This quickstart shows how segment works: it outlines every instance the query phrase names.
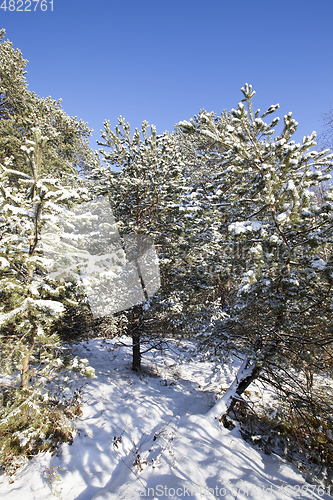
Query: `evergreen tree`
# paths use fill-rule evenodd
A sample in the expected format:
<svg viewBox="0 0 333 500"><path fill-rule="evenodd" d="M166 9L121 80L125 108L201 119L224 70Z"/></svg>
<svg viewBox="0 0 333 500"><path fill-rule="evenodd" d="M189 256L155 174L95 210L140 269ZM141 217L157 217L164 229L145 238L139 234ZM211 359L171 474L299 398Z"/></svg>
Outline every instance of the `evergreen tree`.
<svg viewBox="0 0 333 500"><path fill-rule="evenodd" d="M67 115L61 108L60 103L49 98L43 99L27 89L25 74L25 62L19 49L15 51L10 41L4 41L5 31L0 29L0 342L1 346L0 361L2 383L0 389L0 457L3 465L9 466L17 455L36 453L40 448L56 445L59 439L71 439L72 427L65 415L56 409L57 401L62 398L58 375L72 368L86 375L93 375L92 371L85 362L64 354L55 325L67 307L78 307L76 286L68 280L60 282L50 279L48 271L53 259L46 257L41 242L42 226L48 221L55 226L63 219L72 203L86 200L84 182L80 175L99 162L88 146L89 129L85 123ZM71 415L71 401L67 401L66 415Z"/></svg>
<svg viewBox="0 0 333 500"><path fill-rule="evenodd" d="M0 35L0 161L7 157L13 156L13 167L19 170L23 169L28 173L24 155L21 149L22 139L29 136L33 127L38 127L44 135L49 138L43 152L45 161L44 166L49 174L60 177L66 173L84 172L92 166L97 160L89 146L88 139L91 133L86 123L74 117L68 116L61 107L61 100L57 101L52 100L51 97L43 98L28 90L25 67L28 61L23 58L20 49L14 50L11 42L4 40L6 30L2 29Z"/></svg>
<svg viewBox="0 0 333 500"><path fill-rule="evenodd" d="M30 453L35 447L36 440L41 443L59 431L59 427L64 426L59 435L70 437L72 432L70 424L61 417L59 423L55 424L51 405L46 404L49 398L49 384L66 365L58 336L50 330L53 323L63 312L65 303L75 304L75 288L71 283L57 282L48 278L48 268L52 262L44 256L40 244L42 219L55 221L65 209L64 205L72 200L78 200L80 196L76 189L62 185L59 179L43 176L43 152L47 139L39 129L33 128L33 140L27 140L22 148L30 174L12 168L12 158L4 160L0 165L0 225L1 229L0 250L0 313L1 375L9 374L10 385L2 387L2 403L0 407L1 422L0 431L0 455L5 463L10 464L16 453ZM72 367L90 376L94 373L85 365L76 360Z"/></svg>
<svg viewBox="0 0 333 500"><path fill-rule="evenodd" d="M253 380L260 377L291 396L294 412L311 413L313 419L319 407L327 415L327 405L319 398L316 405L311 406L302 387L302 374L332 372L332 259L331 255L332 233L332 190L328 191L320 204L316 197L314 188L330 178L333 157L327 155L327 151L313 152L315 133L305 137L301 143L290 140L298 125L289 112L284 118L284 127L280 135L273 138L278 117L268 124L263 120L280 106L274 104L263 114L253 111L252 100L255 94L247 84L242 90L244 98L237 108L220 117L203 111L196 119L189 122L181 122L180 127L184 133L208 139L210 160L216 168L205 199L214 196L214 203L219 208L215 220L221 234L221 247L220 260L223 269L224 281L228 280L234 292L231 300L218 318L212 318L211 335L203 338L203 344L212 352L222 357L227 354L243 354L243 363L235 381L212 413L228 414L236 401Z"/></svg>
<svg viewBox="0 0 333 500"><path fill-rule="evenodd" d="M155 323L152 333L157 331L156 320L163 315L162 308L171 308L179 299L173 280L179 271L174 263L179 257L178 245L183 231L183 221L182 200L187 191L183 170L184 166L175 137L166 132L162 135L157 135L155 127L151 125L151 135L148 134L148 123L144 122L141 130L136 129L132 138L129 124L120 117L114 133L109 122L105 122L101 145L105 147L101 152L107 165L96 168L92 174L95 184L93 190L95 195L109 195L112 210L122 236L133 234L153 238L159 257L162 287L157 296L145 302L145 307L137 305L128 312L129 327L133 342L133 369L140 370L140 343L144 327Z"/></svg>

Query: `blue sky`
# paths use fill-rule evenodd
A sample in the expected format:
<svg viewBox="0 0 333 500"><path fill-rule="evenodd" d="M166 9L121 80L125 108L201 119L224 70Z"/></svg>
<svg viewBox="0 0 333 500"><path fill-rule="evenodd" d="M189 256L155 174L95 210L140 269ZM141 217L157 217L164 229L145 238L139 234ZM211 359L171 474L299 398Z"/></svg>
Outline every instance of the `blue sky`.
<svg viewBox="0 0 333 500"><path fill-rule="evenodd" d="M282 121L283 115L291 110L299 125L295 138L299 142L304 135L322 128L322 116L333 104L333 39L332 34L333 0L219 0L171 0L164 2L157 0L90 0L54 0L53 13L50 8L45 12L11 12L0 9L0 27L6 28L7 36L29 61L27 66L29 89L44 97L50 95L55 99L62 98L64 111L85 120L94 131L91 144L94 149L105 119L109 119L113 127L119 115L124 116L134 129L145 120L156 125L159 133L172 130L176 122L190 118L202 108L219 113L224 109L236 107L242 96L240 90L246 81L258 92L253 105L263 111L270 105L279 102L281 107L278 113Z"/></svg>

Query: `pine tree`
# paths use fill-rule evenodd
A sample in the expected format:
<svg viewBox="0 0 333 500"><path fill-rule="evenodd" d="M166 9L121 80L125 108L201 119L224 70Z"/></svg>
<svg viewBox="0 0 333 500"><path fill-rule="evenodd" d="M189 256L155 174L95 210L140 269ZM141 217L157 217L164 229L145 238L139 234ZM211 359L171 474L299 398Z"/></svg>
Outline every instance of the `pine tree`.
<svg viewBox="0 0 333 500"><path fill-rule="evenodd" d="M212 318L211 335L203 340L210 351L221 356L242 353L243 362L235 381L212 412L227 415L249 384L259 377L292 397L294 410L313 413L313 408L318 409L323 401L318 400L318 406L305 405L304 391L300 391L302 375L306 370L312 373L332 372L332 264L332 190L328 191L321 203L315 196L316 187L329 179L332 166L332 156L327 155L328 150L318 153L312 150L315 145L315 133L303 138L302 144L290 140L298 125L289 112L284 118L284 126L281 134L273 138L279 118L267 124L263 119L278 109L279 105L273 105L263 114L253 110L252 101L255 93L249 84L242 88L244 98L237 108L220 117L203 111L196 119L189 122L181 122L180 126L184 133L204 138L209 141L210 160L216 168L205 199L212 198L221 211L214 218L221 234L221 261L225 280L229 281L234 292L232 300L217 320Z"/></svg>
<svg viewBox="0 0 333 500"><path fill-rule="evenodd" d="M91 175L95 182L94 195L109 195L111 205L121 236L133 234L152 238L157 249L159 258L162 288L158 295L145 303L145 307L138 305L128 311L129 327L133 342L133 369L139 370L141 357L140 346L144 325L155 323L155 334L157 316L163 317L163 308L169 308L176 298L173 279L178 272L175 265L175 260L179 259L178 245L183 231L183 221L182 200L187 190L179 147L174 136L166 132L162 135L157 135L155 127L151 125L151 135L148 134L149 123L144 122L140 131L136 129L132 138L129 124L120 116L114 133L109 122L105 122L101 145L105 147L101 152L107 165L95 169ZM164 293L167 288L170 294Z"/></svg>
<svg viewBox="0 0 333 500"><path fill-rule="evenodd" d="M55 101L50 97L42 98L29 90L25 75L25 68L28 61L23 58L20 49L14 50L11 42L4 40L6 30L2 29L0 35L0 161L7 157L13 156L13 167L19 170L24 169L28 173L24 155L21 149L22 138L29 137L32 127L38 127L44 135L49 138L43 152L45 161L44 168L48 168L48 174L59 177L79 171L83 173L91 167L97 160L89 146L88 140L91 132L86 123L74 117L68 116L61 107L61 100Z"/></svg>
<svg viewBox="0 0 333 500"><path fill-rule="evenodd" d="M9 465L17 453L30 453L35 447L36 440L42 443L59 430L58 425L63 426L61 433L70 437L72 432L70 424L61 418L58 424L55 424L51 406L47 404L49 396L49 384L66 365L58 336L50 330L53 323L63 312L65 303L75 304L75 287L69 282L57 282L48 278L48 268L52 262L44 256L40 243L43 220L52 220L54 224L57 218L64 212L66 203L81 198L76 189L62 185L60 180L43 175L43 150L48 138L42 135L39 129L33 128L33 140L26 140L22 148L30 174L12 168L12 158L6 158L0 165L0 225L1 229L0 250L0 311L1 375L9 374L10 385L2 388L0 453L1 459ZM92 373L89 367L77 360L73 365L88 375Z"/></svg>

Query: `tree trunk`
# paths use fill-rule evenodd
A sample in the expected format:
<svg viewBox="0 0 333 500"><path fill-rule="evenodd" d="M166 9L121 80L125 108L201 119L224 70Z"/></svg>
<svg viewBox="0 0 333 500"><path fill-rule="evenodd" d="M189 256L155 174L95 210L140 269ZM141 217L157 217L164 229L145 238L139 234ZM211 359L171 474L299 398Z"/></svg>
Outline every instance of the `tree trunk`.
<svg viewBox="0 0 333 500"><path fill-rule="evenodd" d="M29 381L29 363L31 354L33 350L34 344L34 334L33 334L30 347L27 355L24 359L23 362L23 366L21 374L21 387L25 389L28 385Z"/></svg>
<svg viewBox="0 0 333 500"><path fill-rule="evenodd" d="M272 357L276 352L280 342L276 341L266 348L264 359L259 363L255 361L250 361L247 357L243 362L233 382L219 401L207 414L209 416L220 417L220 420L224 421L229 413L232 411L238 399L252 382L257 379L264 367L265 361Z"/></svg>
<svg viewBox="0 0 333 500"><path fill-rule="evenodd" d="M141 371L141 361L140 342L142 331L142 314L143 312L141 303L133 307L130 318L131 320L131 326L132 346L133 350L132 369L135 371Z"/></svg>
<svg viewBox="0 0 333 500"><path fill-rule="evenodd" d="M136 335L132 335L133 352L132 369L135 371L141 371L141 362L140 343L140 335Z"/></svg>
<svg viewBox="0 0 333 500"><path fill-rule="evenodd" d="M250 361L246 358L239 369L234 381L214 407L208 412L208 416L220 417L225 418L232 409L237 401L237 396L240 396L246 389L259 375L262 369L262 366L257 366L255 362L250 363Z"/></svg>
<svg viewBox="0 0 333 500"><path fill-rule="evenodd" d="M133 307L130 315L131 325L131 330L133 354L132 367L133 371L141 371L141 362L140 341L143 330L143 308L141 303ZM129 260L135 264L139 279L140 279L142 289L145 300L148 300L148 294L146 289L138 259L144 254L146 243L140 235L136 235L136 239L131 238L127 239L126 253Z"/></svg>

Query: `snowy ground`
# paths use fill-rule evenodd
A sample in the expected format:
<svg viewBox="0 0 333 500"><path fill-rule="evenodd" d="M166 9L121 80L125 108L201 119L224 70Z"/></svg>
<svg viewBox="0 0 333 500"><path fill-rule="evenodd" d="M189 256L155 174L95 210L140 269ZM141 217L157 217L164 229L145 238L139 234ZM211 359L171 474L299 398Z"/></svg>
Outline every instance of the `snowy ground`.
<svg viewBox="0 0 333 500"><path fill-rule="evenodd" d="M243 440L238 429L228 430L222 427L216 419L206 414L215 401L215 391L222 386L227 387L233 379L233 371L226 366L219 383L209 380L212 368L211 363L198 363L176 349L167 355L151 351L144 356L145 372L139 376L132 372L130 366L130 350L123 347L115 347L115 341L96 339L76 346L77 354L88 359L96 371L96 378L87 382L83 389L83 414L76 422L77 434L72 445L63 444L58 457L40 453L23 469L19 471L11 484L5 475L0 477L0 499L5 500L40 500L56 498L67 500L135 500L142 497L160 499L198 499L268 500L333 498L319 486L307 484L298 470L277 456L262 454Z"/></svg>

